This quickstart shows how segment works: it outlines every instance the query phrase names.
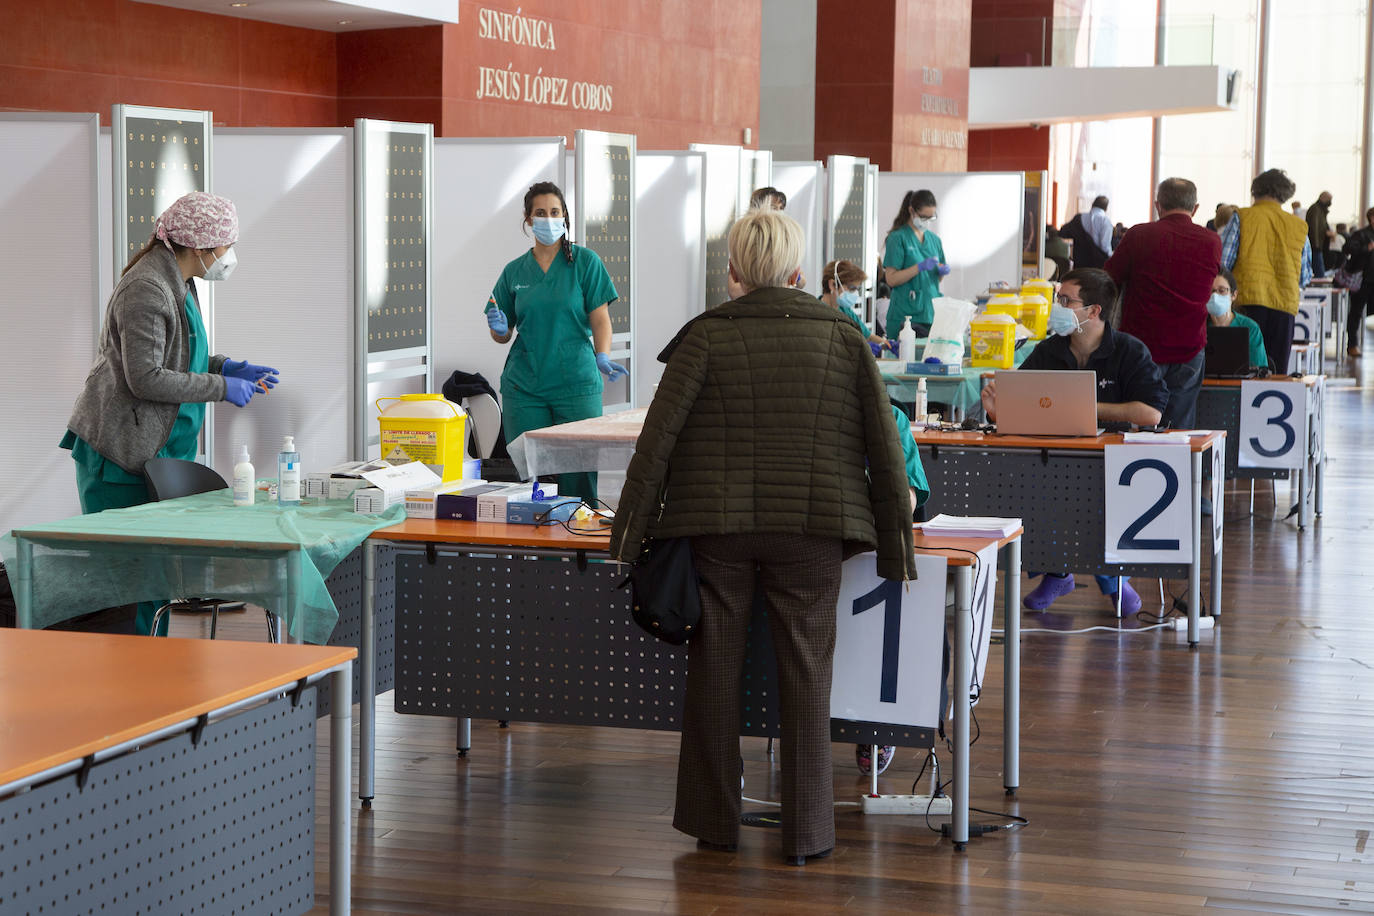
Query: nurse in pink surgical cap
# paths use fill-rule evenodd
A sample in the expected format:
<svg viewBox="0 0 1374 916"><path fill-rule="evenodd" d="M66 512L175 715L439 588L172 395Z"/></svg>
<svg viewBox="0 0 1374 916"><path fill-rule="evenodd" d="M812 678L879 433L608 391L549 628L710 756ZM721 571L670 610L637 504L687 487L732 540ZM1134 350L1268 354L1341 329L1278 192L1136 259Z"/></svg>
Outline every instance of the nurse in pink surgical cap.
<svg viewBox="0 0 1374 916"><path fill-rule="evenodd" d="M277 385L278 370L210 353L193 278L214 282L229 279L237 264L238 218L231 200L201 191L182 196L156 219L154 233L126 266L110 300L100 334L98 354L71 415L61 446L72 451L83 514L142 504L149 500L142 475L144 463L157 456L194 460L207 402L224 401L245 408L255 394ZM140 604L136 624L139 633L149 634L156 604Z"/></svg>

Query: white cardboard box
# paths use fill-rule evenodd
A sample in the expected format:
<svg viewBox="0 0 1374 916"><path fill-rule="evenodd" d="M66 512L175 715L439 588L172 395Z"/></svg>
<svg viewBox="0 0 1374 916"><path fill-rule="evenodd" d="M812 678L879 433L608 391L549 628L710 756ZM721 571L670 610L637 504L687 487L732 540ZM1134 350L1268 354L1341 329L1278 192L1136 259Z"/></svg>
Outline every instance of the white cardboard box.
<svg viewBox="0 0 1374 916"><path fill-rule="evenodd" d="M375 514L405 502L408 490L437 485L440 477L419 461L404 465L384 467L362 473L369 486L354 492L354 511L369 514Z"/></svg>

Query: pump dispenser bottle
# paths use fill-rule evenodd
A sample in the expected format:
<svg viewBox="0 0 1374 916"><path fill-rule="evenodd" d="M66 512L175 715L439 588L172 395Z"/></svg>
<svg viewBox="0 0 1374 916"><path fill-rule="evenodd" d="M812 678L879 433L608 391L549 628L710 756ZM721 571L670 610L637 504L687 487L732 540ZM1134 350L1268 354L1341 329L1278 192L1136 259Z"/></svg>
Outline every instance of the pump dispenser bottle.
<svg viewBox="0 0 1374 916"><path fill-rule="evenodd" d="M295 506L300 504L302 478L299 454L296 450L293 437L289 435L284 437L284 442L278 460L278 504L284 506Z"/></svg>
<svg viewBox="0 0 1374 916"><path fill-rule="evenodd" d="M247 446L245 445L240 448L233 470L232 490L233 494L233 505L238 506L248 506L253 505L255 500L256 484L254 467L251 463Z"/></svg>

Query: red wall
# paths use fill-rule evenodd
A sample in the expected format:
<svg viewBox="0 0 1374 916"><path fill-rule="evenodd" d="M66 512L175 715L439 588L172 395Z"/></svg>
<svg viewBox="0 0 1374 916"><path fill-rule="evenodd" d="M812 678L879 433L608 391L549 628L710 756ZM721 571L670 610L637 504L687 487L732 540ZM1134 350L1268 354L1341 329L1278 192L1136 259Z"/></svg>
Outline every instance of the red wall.
<svg viewBox="0 0 1374 916"><path fill-rule="evenodd" d="M124 0L64 0L45 3L7 3L0 45L0 109L98 112L106 121L113 103L211 110L220 126L299 126L350 125L357 116L434 123L439 136L571 135L577 127L637 133L641 148L681 149L691 142L741 143L744 128L757 137L761 0L461 0L459 24L339 34L287 27ZM479 99L480 66L566 80L554 101ZM552 31L554 48L539 48L479 37L484 9L542 19ZM610 88L610 111L574 109L571 88L578 82Z"/></svg>
<svg viewBox="0 0 1374 916"><path fill-rule="evenodd" d="M1008 66L1043 66L1050 64L1052 31L1055 17L1081 4L1080 0L972 0L972 24L970 46L970 65L977 67ZM1045 128L974 129L969 132L968 167L969 171L1038 171L1049 169L1050 131Z"/></svg>
<svg viewBox="0 0 1374 916"><path fill-rule="evenodd" d="M815 155L819 160L836 153L864 156L889 171L964 171L966 159L970 0L818 0L815 114ZM938 114L926 107L933 102L952 106Z"/></svg>
<svg viewBox="0 0 1374 916"><path fill-rule="evenodd" d="M0 29L0 109L98 112L105 122L114 103L212 110L217 125L319 126L337 124L335 36L331 33L292 28L123 0L64 0L60 2L6 3L4 22Z"/></svg>

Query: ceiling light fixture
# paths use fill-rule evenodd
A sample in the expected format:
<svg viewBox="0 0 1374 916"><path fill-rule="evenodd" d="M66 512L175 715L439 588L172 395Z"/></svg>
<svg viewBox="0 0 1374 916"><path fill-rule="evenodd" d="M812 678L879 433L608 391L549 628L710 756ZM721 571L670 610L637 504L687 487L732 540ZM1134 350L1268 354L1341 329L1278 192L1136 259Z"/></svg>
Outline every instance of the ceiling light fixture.
<svg viewBox="0 0 1374 916"><path fill-rule="evenodd" d="M337 25L349 25L354 21L350 19L344 19L342 20L338 20Z"/></svg>
<svg viewBox="0 0 1374 916"><path fill-rule="evenodd" d="M243 8L249 6L249 2L243 2L243 0L239 0L239 2L231 2L229 5L233 8Z"/></svg>

